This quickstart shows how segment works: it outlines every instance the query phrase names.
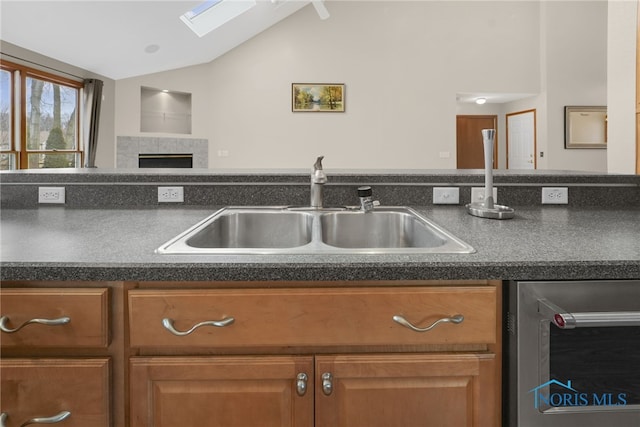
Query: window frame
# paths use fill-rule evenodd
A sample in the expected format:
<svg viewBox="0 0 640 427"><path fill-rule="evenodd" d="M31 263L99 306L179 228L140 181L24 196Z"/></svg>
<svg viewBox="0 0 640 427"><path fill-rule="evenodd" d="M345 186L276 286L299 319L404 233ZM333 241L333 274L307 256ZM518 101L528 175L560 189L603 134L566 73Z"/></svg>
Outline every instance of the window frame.
<svg viewBox="0 0 640 427"><path fill-rule="evenodd" d="M13 154L14 162L14 168L19 168L19 153L16 147L16 140L15 136L16 132L16 117L15 112L16 90L16 74L13 68L5 65L5 62L0 62L0 69L9 73L10 79L9 85L10 89L9 116L10 131L8 136L9 140L9 148L7 149L0 148L0 155L7 154Z"/></svg>
<svg viewBox="0 0 640 427"><path fill-rule="evenodd" d="M15 169L29 169L29 155L47 154L51 153L72 154L78 157L78 163L75 167L82 167L84 160L84 145L81 138L82 122L81 99L83 95L83 82L71 79L33 68L3 60L0 64L1 69L10 72L12 89L11 100L11 141L9 150L2 150L1 154L15 154ZM49 83L70 87L77 90L76 107L75 149L55 150L28 150L27 145L27 78L34 78ZM19 96L14 92L18 90Z"/></svg>

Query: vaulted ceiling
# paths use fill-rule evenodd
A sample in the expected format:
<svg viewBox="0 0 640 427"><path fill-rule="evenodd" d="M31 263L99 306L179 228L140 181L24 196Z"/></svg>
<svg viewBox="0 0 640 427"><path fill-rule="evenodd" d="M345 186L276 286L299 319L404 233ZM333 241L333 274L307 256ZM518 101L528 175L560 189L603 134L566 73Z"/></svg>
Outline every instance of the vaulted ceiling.
<svg viewBox="0 0 640 427"><path fill-rule="evenodd" d="M210 62L309 4L310 0L257 0L257 5L245 13L200 38L189 29L178 17L202 2L189 0L133 1L104 0L100 1L43 1L1 0L0 5L0 40L4 41L115 80Z"/></svg>

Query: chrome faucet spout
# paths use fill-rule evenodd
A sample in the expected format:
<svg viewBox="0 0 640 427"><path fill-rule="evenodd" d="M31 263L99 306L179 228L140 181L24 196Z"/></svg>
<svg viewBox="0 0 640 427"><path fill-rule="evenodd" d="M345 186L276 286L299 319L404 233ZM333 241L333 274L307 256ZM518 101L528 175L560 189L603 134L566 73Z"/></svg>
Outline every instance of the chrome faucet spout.
<svg viewBox="0 0 640 427"><path fill-rule="evenodd" d="M495 138L495 129L483 129L481 132L483 138L483 142L485 169L485 198L483 202L472 202L466 205L467 212L471 215L483 218L500 219L509 219L514 217L514 210L507 206L495 204L493 193L493 153Z"/></svg>
<svg viewBox="0 0 640 427"><path fill-rule="evenodd" d="M311 182L310 201L311 207L316 208L323 208L323 185L327 182L327 178L322 166L322 161L325 156L319 156L313 166L313 169L311 175Z"/></svg>

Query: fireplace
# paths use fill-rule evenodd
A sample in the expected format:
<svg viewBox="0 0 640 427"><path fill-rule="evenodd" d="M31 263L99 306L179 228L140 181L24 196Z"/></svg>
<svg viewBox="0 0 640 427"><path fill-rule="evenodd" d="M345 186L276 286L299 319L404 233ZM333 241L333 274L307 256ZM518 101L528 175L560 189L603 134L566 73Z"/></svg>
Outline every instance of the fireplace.
<svg viewBox="0 0 640 427"><path fill-rule="evenodd" d="M138 156L138 168L193 168L193 154L189 154L169 153L165 154L161 153L147 153L149 154L140 153Z"/></svg>

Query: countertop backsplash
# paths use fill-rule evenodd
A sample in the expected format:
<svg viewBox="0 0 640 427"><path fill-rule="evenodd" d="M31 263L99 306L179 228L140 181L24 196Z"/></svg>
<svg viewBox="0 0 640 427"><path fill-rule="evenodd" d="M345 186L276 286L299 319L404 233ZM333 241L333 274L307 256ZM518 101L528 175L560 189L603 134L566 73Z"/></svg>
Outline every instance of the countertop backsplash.
<svg viewBox="0 0 640 427"><path fill-rule="evenodd" d="M63 169L55 170L0 172L0 207L24 209L57 206L38 203L38 187L65 187L65 204L56 205L71 208L134 208L160 206L177 208L181 206L268 205L309 205L310 170L225 170L193 169L186 171L182 169ZM387 206L429 206L433 204L433 187L457 187L459 191L459 205L463 206L471 201L471 187L484 187L484 174L482 170L333 171L326 170L328 181L324 188L324 206L349 206L358 204L357 186L372 185L374 199ZM640 176L585 173L569 171L507 171L494 171L494 186L498 192L498 203L513 206L536 206L541 204L542 187L567 187L570 207L617 207L621 208L640 207ZM183 203L158 203L158 186L183 187Z"/></svg>

